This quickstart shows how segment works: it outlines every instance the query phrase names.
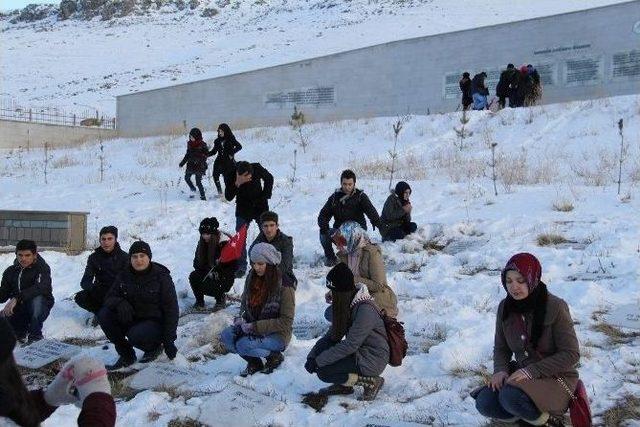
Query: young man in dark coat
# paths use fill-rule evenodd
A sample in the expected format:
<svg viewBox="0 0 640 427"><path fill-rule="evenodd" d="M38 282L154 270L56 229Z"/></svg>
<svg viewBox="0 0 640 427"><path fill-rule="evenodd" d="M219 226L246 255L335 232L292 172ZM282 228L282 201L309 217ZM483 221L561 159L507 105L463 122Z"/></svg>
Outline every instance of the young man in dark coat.
<svg viewBox="0 0 640 427"><path fill-rule="evenodd" d="M179 311L175 288L169 270L159 263L151 262L151 249L146 242L136 241L129 247L130 266L118 276L106 297L103 308L98 313L99 323L108 339L113 342L120 357L115 364L108 366L107 370L116 370L131 365L137 361L134 347L145 351L141 363L146 363L156 359L163 349L169 359L175 358L177 351L175 344Z"/></svg>
<svg viewBox="0 0 640 427"><path fill-rule="evenodd" d="M38 253L36 243L31 240L21 240L16 245L16 259L13 264L4 271L0 287L0 303L7 302L0 315L8 319L18 339L23 342L28 339L28 344L43 339L42 331L43 324L49 315L50 311L54 304L54 298L52 292L52 284L50 267Z"/></svg>
<svg viewBox="0 0 640 427"><path fill-rule="evenodd" d="M267 211L260 216L260 225L261 231L249 248L249 252L258 243L268 243L274 246L281 254L281 261L278 266L281 272L289 276L293 283L298 283L293 271L293 243L292 238L284 233L279 229L278 216L275 212Z"/></svg>
<svg viewBox="0 0 640 427"><path fill-rule="evenodd" d="M394 241L403 238L417 230L417 226L415 222L411 222L411 217L412 205L410 200L411 190L409 184L403 181L399 181L395 187L395 191L389 195L385 203L382 211L380 231L383 241Z"/></svg>
<svg viewBox="0 0 640 427"><path fill-rule="evenodd" d="M190 132L185 155L179 165L179 167L183 167L186 164L185 180L191 191L191 192L195 192L196 188L191 181L191 176L195 174L196 180L196 184L199 191L201 200L206 200L205 192L202 183L202 178L206 171L207 167L207 159L209 152L207 145L203 140L201 131L197 128L193 128Z"/></svg>
<svg viewBox="0 0 640 427"><path fill-rule="evenodd" d="M463 107L463 110L467 110L472 103L473 103L470 74L468 72L464 72L459 82L459 86L462 93L462 98L461 102Z"/></svg>
<svg viewBox="0 0 640 427"><path fill-rule="evenodd" d="M200 238L197 245L193 262L194 271L189 275L189 280L195 299L194 309L201 310L205 308L204 295L213 296L216 300L214 311L226 308L226 294L233 286L236 263L220 263L219 260L222 249L227 242L221 242L218 220L214 217L202 219L199 228Z"/></svg>
<svg viewBox="0 0 640 427"><path fill-rule="evenodd" d="M236 163L235 168L228 172L225 176L225 197L229 202L236 198L236 231L239 231L243 224L249 226L252 221L259 222L259 218L262 213L269 210L268 201L272 195L274 179L270 172L258 163L250 163L246 161L241 161ZM236 272L236 277L243 277L246 271L247 265L247 249L245 244L242 254L237 263L238 268Z"/></svg>
<svg viewBox="0 0 640 427"><path fill-rule="evenodd" d="M319 213L317 221L320 229L320 241L324 251L325 259L325 265L330 266L337 264L337 259L333 250L331 236L340 225L347 221L355 221L359 223L363 229L367 229L365 215L368 217L374 229L379 226L380 220L378 213L368 197L362 190L355 188L356 180L356 176L354 172L350 170L344 170L340 176L341 187L334 192L329 198ZM334 223L331 229L329 224L332 217L334 218Z"/></svg>
<svg viewBox="0 0 640 427"><path fill-rule="evenodd" d="M219 195L222 194L222 190L220 182L220 176L223 176L229 171L233 169L235 161L234 158L235 154L241 150L243 146L237 141L229 126L225 123L221 123L217 129L218 137L214 140L213 148L208 154L208 156L212 156L218 154L214 161L213 172L213 178Z"/></svg>
<svg viewBox="0 0 640 427"><path fill-rule="evenodd" d="M498 97L498 101L500 108L505 108L506 104L506 98L509 98L510 107L512 103L512 98L515 94L515 91L517 87L517 71L514 65L510 63L505 70L501 72L500 78L496 88L496 94Z"/></svg>
<svg viewBox="0 0 640 427"><path fill-rule="evenodd" d="M81 280L81 286L82 290L75 295L75 302L82 308L96 315L103 305L104 299L115 279L117 275L127 267L129 263L129 257L127 253L123 251L117 241L118 233L118 229L114 226L105 226L100 231L100 245L88 259L84 274ZM94 326L97 326L97 317L93 317Z"/></svg>

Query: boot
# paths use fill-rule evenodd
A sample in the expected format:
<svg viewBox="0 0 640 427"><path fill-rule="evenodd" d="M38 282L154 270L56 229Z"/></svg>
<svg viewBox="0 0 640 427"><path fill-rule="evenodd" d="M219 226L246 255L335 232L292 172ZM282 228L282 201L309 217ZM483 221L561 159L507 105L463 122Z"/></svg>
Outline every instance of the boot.
<svg viewBox="0 0 640 427"><path fill-rule="evenodd" d="M549 421L550 417L549 413L547 412L542 412L540 416L537 419L533 420L529 420L523 419L523 422L524 421L530 425L537 426L543 426L547 425L547 421Z"/></svg>
<svg viewBox="0 0 640 427"><path fill-rule="evenodd" d="M379 391L382 387L384 383L384 378L377 376L370 377L366 376L359 376L355 384L364 388L364 392L362 398L359 400L370 401L375 399Z"/></svg>
<svg viewBox="0 0 640 427"><path fill-rule="evenodd" d="M223 294L222 296L217 299L213 309L214 312L219 311L225 308L226 308L226 304L227 302L226 298L226 294Z"/></svg>
<svg viewBox="0 0 640 427"><path fill-rule="evenodd" d="M206 309L204 300L196 300L192 307L192 310L196 312L205 311Z"/></svg>
<svg viewBox="0 0 640 427"><path fill-rule="evenodd" d="M113 364L111 365L107 365L106 368L109 372L118 370L129 366L134 364L135 363L137 359L134 352L133 357L127 356L120 356L117 361Z"/></svg>
<svg viewBox="0 0 640 427"><path fill-rule="evenodd" d="M354 393L353 387L340 384L332 384L332 385L320 389L317 393L329 396L334 395L349 395Z"/></svg>
<svg viewBox="0 0 640 427"><path fill-rule="evenodd" d="M242 356L242 358L248 362L246 367L240 374L241 377L246 377L254 374L264 369L264 364L260 358L247 356Z"/></svg>
<svg viewBox="0 0 640 427"><path fill-rule="evenodd" d="M158 347L150 351L148 351L144 352L143 356L140 360L140 363L148 363L154 360L158 357L159 357L163 350L163 347L159 344Z"/></svg>
<svg viewBox="0 0 640 427"><path fill-rule="evenodd" d="M261 372L265 374L271 374L275 369L279 367L284 360L284 355L280 352L276 352L272 351L266 359L266 363L264 368Z"/></svg>

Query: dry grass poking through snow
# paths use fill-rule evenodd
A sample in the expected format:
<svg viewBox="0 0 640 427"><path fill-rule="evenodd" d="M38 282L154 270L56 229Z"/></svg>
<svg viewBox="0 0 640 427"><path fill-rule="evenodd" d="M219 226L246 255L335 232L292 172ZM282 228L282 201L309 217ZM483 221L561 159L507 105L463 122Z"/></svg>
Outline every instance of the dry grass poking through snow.
<svg viewBox="0 0 640 427"><path fill-rule="evenodd" d="M569 242L570 241L563 236L558 234L550 233L545 233L539 235L536 240L538 246L549 246L556 245Z"/></svg>
<svg viewBox="0 0 640 427"><path fill-rule="evenodd" d="M640 420L640 398L631 394L627 394L617 401L615 405L604 411L602 418L604 426L618 426L627 425L627 422L631 420Z"/></svg>

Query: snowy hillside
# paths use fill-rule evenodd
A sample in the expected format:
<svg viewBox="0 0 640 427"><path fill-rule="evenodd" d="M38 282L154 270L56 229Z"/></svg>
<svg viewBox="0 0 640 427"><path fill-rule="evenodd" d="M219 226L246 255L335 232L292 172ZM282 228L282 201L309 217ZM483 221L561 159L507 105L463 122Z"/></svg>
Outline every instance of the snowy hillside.
<svg viewBox="0 0 640 427"><path fill-rule="evenodd" d="M107 114L115 114L115 95L128 93L255 69L396 40L513 21L617 3L625 0L539 0L534 3L492 0L481 3L473 0L289 0L267 1L243 0L162 1L64 0L65 11L72 2L79 10L63 21L58 16L58 7L47 8L42 6L28 12L33 15L43 8L44 19L12 24L21 14L9 15L0 20L0 82L4 97L13 97L19 103L28 107L45 106L64 108L69 111L83 112L89 108L96 108ZM513 58L514 63L524 62L526 58Z"/></svg>
<svg viewBox="0 0 640 427"><path fill-rule="evenodd" d="M550 291L568 301L581 345L580 375L586 383L598 424L614 425L616 410L629 403L628 396L640 396L640 338L637 331L617 329L605 323L604 313L617 305L639 300L640 238L640 145L640 96L630 96L593 101L489 113L472 111L465 131L473 134L461 141L453 127L460 128L460 114L409 117L400 134L397 178L406 178L413 187L414 220L420 225L418 234L404 241L382 244L389 283L399 297L400 318L408 331L410 353L401 367L385 369L386 383L375 403L361 403L353 397L334 397L320 414L300 404L300 394L317 389L322 384L303 369L304 359L314 340L295 337L286 352L284 365L270 376L260 374L244 379L237 376L244 363L235 355L220 355L215 335L238 309L235 304L223 312L179 326L177 345L181 355L174 363L207 372L207 380L178 390L146 391L118 403L118 426L163 425L176 418L214 417L226 408L205 405L208 394L231 382L282 402L282 407L263 416L262 425L312 426L325 425L363 425L365 419L383 424L396 420L441 425L484 425L468 393L490 370L496 307L504 295L498 272L513 252L529 251L539 256ZM197 225L203 216L216 215L225 230L232 230L235 205L216 199L211 181L206 187L210 201L187 201L178 163L185 147L185 135L116 141L105 144L107 170L101 183L96 145L53 151L47 186L44 182L42 150L3 152L0 167L1 206L10 209L89 211L89 244L95 246L101 225L117 224L125 249L138 237L151 243L155 260L169 267L179 293L181 311L193 304L187 280L198 235ZM315 217L346 166L356 169L359 183L379 210L387 196L389 155L393 142L392 117L311 125L302 129L309 143L305 153L299 145L298 133L286 127L250 129L237 133L244 148L237 158L262 162L277 178L270 207L281 214L281 228L295 239L295 272L299 280L295 325L302 330L320 330L327 325L322 318L325 268L317 263L321 254ZM47 251L43 255L52 268L56 304L43 332L48 338L85 338L85 351L110 363L116 356L114 349L101 350L104 338L100 330L85 325L85 314L68 299L77 289L89 251L75 257ZM627 147L624 158L621 197L616 195L619 138L616 122L624 118ZM68 407L58 410L45 426L67 425L78 409ZM497 196L493 195L488 145L496 143ZM0 255L0 270L14 261L12 254ZM556 235L555 244L541 246L544 236ZM298 151L294 181L292 164L294 149ZM237 279L233 292L240 292L243 282Z"/></svg>

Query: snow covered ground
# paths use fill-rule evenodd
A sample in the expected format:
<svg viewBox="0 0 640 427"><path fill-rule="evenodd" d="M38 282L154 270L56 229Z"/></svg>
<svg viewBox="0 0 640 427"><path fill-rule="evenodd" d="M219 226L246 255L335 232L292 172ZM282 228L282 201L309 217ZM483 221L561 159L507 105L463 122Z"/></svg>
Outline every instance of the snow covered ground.
<svg viewBox="0 0 640 427"><path fill-rule="evenodd" d="M160 1L154 3L165 5L145 16L132 16L102 22L99 17L89 21L73 19L58 21L54 18L28 23L11 24L7 18L0 21L0 83L4 97L12 98L25 107L60 107L69 112L82 113L93 108L109 115L115 115L115 95L124 94L271 66L391 41L489 25L584 9L621 2L626 0L538 0L534 3L492 0L479 3L473 0L288 0L269 1L242 0L203 0L195 10L179 10ZM219 14L209 18L200 17L205 8L215 8Z"/></svg>
<svg viewBox="0 0 640 427"><path fill-rule="evenodd" d="M401 367L385 369L386 384L375 403L362 403L351 397L333 398L320 414L300 404L300 394L317 389L322 384L302 368L313 340L293 338L283 366L270 376L258 374L244 380L237 376L244 363L237 355L217 355L215 335L231 318L238 306L179 327L177 345L181 355L174 363L207 372L210 383L192 384L190 393L145 391L130 400L118 402L118 426L166 425L171 418L213 416L224 408L205 405L206 393L230 382L284 402L283 408L263 416L262 425L360 425L369 417L382 424L397 420L439 425L483 425L468 393L490 369L495 311L504 294L498 271L514 252L530 251L540 258L549 290L569 302L581 346L580 374L586 384L599 425L604 423L604 414L627 395L640 396L638 335L608 336L602 332L603 312L617 305L639 301L640 235L640 146L640 96L629 96L592 101L488 113L472 111L462 145L454 128L460 128L460 113L409 117L400 134L397 178L406 178L413 188L414 219L420 226L418 233L407 240L382 244L389 283L399 297L400 315L408 334L410 353ZM53 151L49 164L48 184L44 184L42 150L2 152L0 167L0 205L5 209L69 210L90 212L88 229L90 246L96 245L100 226L117 224L124 249L139 237L151 243L155 260L170 267L183 311L193 303L187 280L198 235L197 226L202 216L217 216L223 229L231 231L234 223L234 205L215 198L211 180L206 184L210 201L188 200L178 164L185 148L186 135L118 140L105 143L106 169L103 183L99 179L99 150L95 144ZM244 148L237 158L262 162L277 178L270 207L281 214L281 228L295 239L295 273L300 281L297 292L296 325L323 325L325 267L318 265L321 253L316 223L317 212L335 186L341 169L352 166L358 173L358 184L380 210L387 195L394 117L308 125L302 130L309 143L304 153L296 132L287 127L247 129L237 135ZM85 314L68 299L77 289L89 251L77 256L46 252L42 254L52 268L56 304L44 330L46 337L103 339L102 332L85 325ZM616 185L619 142L617 123L623 117L627 147L623 164L622 195L618 197ZM44 425L68 425L78 409L62 408ZM496 142L497 196L493 195L489 147ZM543 234L560 234L569 242L541 247L536 241ZM116 358L113 348L106 351L96 344L83 350L110 362ZM11 254L0 255L0 270L14 261ZM296 179L293 183L293 151L297 150ZM243 280L237 280L233 292L241 292ZM572 207L569 211L557 210L554 205ZM249 238L258 233L254 224Z"/></svg>

